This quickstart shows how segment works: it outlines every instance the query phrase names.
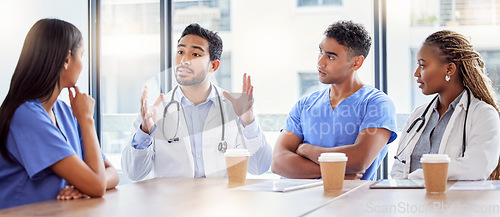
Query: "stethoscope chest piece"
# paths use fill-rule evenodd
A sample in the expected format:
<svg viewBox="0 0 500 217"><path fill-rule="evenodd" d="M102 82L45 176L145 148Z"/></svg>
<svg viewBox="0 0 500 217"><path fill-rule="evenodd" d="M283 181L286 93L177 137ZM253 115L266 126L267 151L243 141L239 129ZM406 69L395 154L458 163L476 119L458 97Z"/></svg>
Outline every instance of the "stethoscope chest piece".
<svg viewBox="0 0 500 217"><path fill-rule="evenodd" d="M221 141L218 146L218 151L222 153L225 153L227 149L227 142L225 141Z"/></svg>
<svg viewBox="0 0 500 217"><path fill-rule="evenodd" d="M177 137L173 137L167 140L169 142L167 143L178 142L179 140L179 138Z"/></svg>
<svg viewBox="0 0 500 217"><path fill-rule="evenodd" d="M169 103L165 106L163 114L163 118L165 118L167 114L168 109L170 105L174 105L176 106L177 118L177 125L174 136L167 140L169 142L167 143L178 142L179 140L179 136L178 138L177 134L179 130L180 120L180 111L182 107L179 102L174 99L175 93L175 92L179 86L176 86L173 90L171 95L171 99ZM227 143L228 142L224 141L225 123L224 115L222 107L222 101L219 93L216 87L214 85L213 87L217 95L218 100L222 126L221 139L221 140L218 146L218 151L222 153L225 153L227 149ZM163 134L166 138L164 130ZM163 120L163 126L165 123ZM165 129L165 126L162 128Z"/></svg>

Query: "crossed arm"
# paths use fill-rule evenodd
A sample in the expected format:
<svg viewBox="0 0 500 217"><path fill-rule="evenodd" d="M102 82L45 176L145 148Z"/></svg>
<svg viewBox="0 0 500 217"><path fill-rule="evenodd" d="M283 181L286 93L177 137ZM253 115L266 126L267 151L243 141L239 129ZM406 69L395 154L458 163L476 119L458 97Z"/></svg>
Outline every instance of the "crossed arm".
<svg viewBox="0 0 500 217"><path fill-rule="evenodd" d="M108 159L107 159L105 160L104 160L106 175L106 189L108 190L114 188L118 185L119 179L118 175L116 170ZM58 200L69 200L74 199L85 198L89 196L81 192L72 185L67 185L60 191L57 197Z"/></svg>
<svg viewBox="0 0 500 217"><path fill-rule="evenodd" d="M345 153L348 158L346 169L346 175L345 179L359 179L367 168L370 166L378 155L383 149L391 135L391 131L383 128L367 128L360 132L354 144L328 148L305 143L295 134L287 130L283 130L276 142L273 155L272 172L288 178L317 178L321 177L319 164L317 160L320 154L324 152L340 152Z"/></svg>
<svg viewBox="0 0 500 217"><path fill-rule="evenodd" d="M63 178L81 193L94 197L101 197L107 189L114 188L118 183L119 178L117 172L111 164L108 159L103 160L93 119L93 110L95 101L88 95L79 91L77 87L74 87L75 92L73 97L73 92L68 88L70 94L69 96L73 113L80 126L83 142L84 160L74 154L59 161L49 167L58 175ZM64 188L59 195L63 194Z"/></svg>

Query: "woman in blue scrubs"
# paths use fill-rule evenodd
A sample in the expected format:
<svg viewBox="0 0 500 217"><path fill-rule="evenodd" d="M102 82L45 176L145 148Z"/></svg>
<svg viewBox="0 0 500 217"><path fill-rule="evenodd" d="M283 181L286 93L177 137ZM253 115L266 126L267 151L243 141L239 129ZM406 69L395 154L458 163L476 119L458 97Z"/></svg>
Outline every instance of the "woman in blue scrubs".
<svg viewBox="0 0 500 217"><path fill-rule="evenodd" d="M107 189L114 188L119 180L116 170L101 152L93 120L94 108L94 101L89 95L80 92L75 85L83 66L82 60L84 48L81 32L72 24L58 19L42 19L35 23L26 36L19 60L11 80L10 89L0 108L0 209L54 199L75 199L85 197L101 197ZM71 107L57 99L63 88L68 88Z"/></svg>

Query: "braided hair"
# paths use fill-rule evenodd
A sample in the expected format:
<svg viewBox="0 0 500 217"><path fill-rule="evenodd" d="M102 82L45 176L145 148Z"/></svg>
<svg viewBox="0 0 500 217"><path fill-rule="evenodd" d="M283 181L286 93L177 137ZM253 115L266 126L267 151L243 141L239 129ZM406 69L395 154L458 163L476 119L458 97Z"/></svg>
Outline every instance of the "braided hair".
<svg viewBox="0 0 500 217"><path fill-rule="evenodd" d="M454 63L465 86L469 87L473 95L477 98L491 105L499 112L500 112L496 97L491 84L491 80L487 76L482 58L478 52L474 50L474 48L466 37L453 31L443 30L434 33L427 37L424 43L427 46L437 48L437 56L441 56L443 63ZM500 180L500 158L497 166L490 176L490 179L495 180Z"/></svg>

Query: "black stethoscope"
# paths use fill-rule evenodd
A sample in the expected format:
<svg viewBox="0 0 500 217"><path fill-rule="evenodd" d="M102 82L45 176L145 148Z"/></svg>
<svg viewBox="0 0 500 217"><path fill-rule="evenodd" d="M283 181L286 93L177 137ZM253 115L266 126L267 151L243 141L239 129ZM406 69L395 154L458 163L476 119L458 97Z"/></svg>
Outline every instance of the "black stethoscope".
<svg viewBox="0 0 500 217"><path fill-rule="evenodd" d="M427 106L422 115L413 121L411 125L409 127L406 132L408 136L410 132L419 121L421 122L417 128L414 135L413 136L418 133L425 124L425 117L428 111L432 105L434 101L438 98L438 95L436 95ZM468 101L467 102L467 106L464 123L463 137L462 146L463 147L462 152L462 157L464 156L466 140L466 126L467 118L471 100L470 91L467 86L465 89L467 92ZM394 156L394 159L398 160L404 164L406 164L406 160L400 160L399 157L407 147L409 145L409 141L403 148L403 149ZM403 137L401 141L405 141Z"/></svg>
<svg viewBox="0 0 500 217"><path fill-rule="evenodd" d="M174 99L175 93L178 87L177 85L172 92L172 94L170 102L165 106L163 114L163 129L165 129L165 120L164 122L167 112L167 111L170 105L175 104L177 109L177 123L176 130L174 136L167 140L169 144L170 143L179 141L179 137L177 137L177 134L179 129L180 119L179 120L180 114L180 110L181 106L179 102ZM221 98L219 93L216 87L212 85L213 89L214 88L218 98L219 106L220 113L222 122L222 127L221 140L218 145L218 151L222 153L225 153L227 149L227 143L224 139L225 125L225 121L223 112L222 107ZM164 138L166 138L164 130L162 131Z"/></svg>

